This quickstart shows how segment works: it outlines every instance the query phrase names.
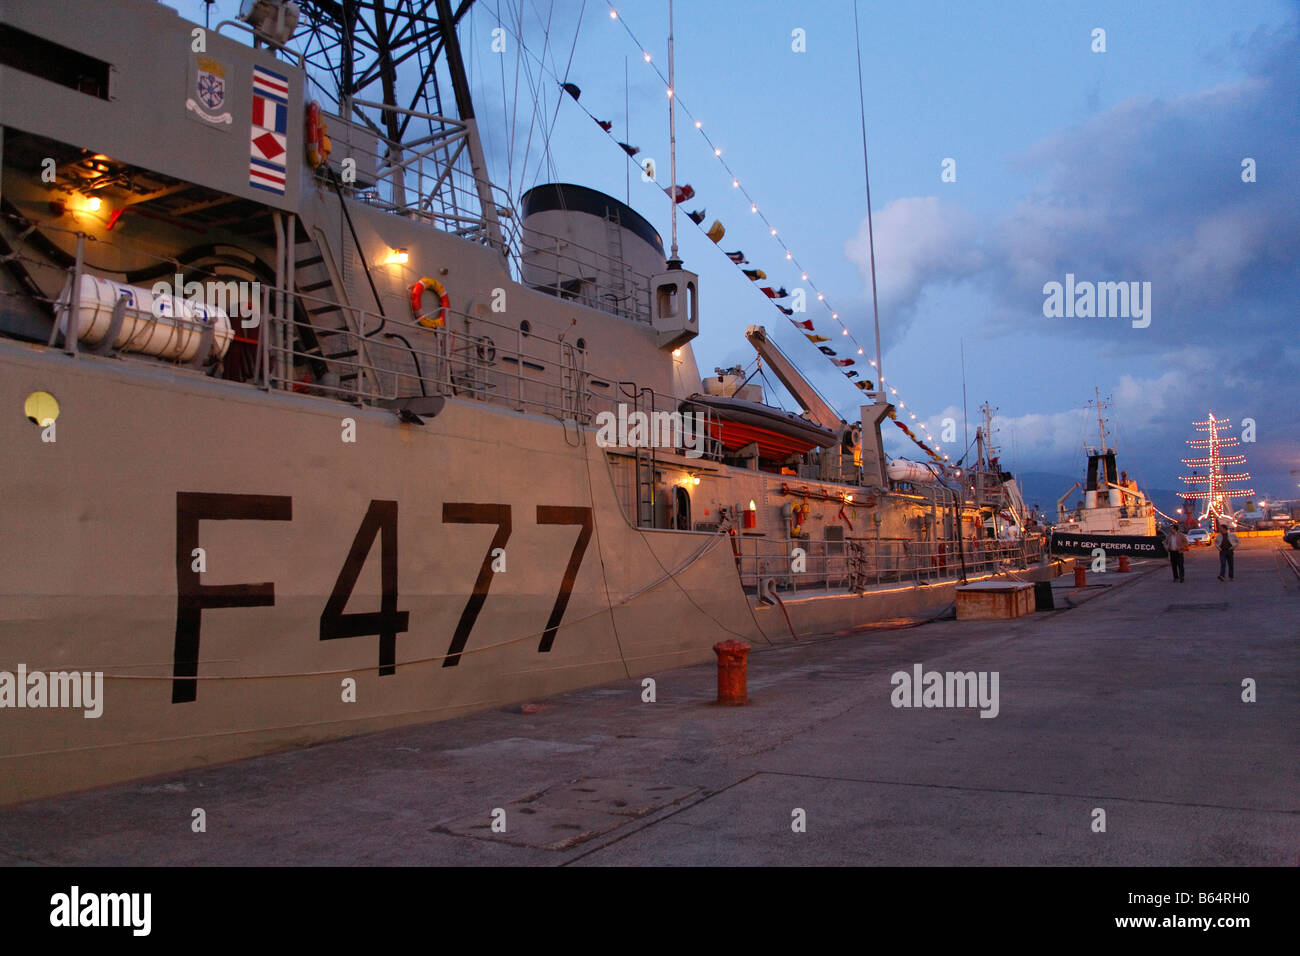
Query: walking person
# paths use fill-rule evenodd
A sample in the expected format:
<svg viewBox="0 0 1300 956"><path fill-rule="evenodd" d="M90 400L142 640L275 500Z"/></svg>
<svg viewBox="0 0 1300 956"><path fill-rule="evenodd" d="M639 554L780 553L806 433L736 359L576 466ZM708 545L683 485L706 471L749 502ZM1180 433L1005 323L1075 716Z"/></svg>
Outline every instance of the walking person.
<svg viewBox="0 0 1300 956"><path fill-rule="evenodd" d="M1224 582L1226 570L1227 580L1234 580L1234 553L1240 542L1238 536L1224 524L1219 524L1219 532L1214 539L1214 544L1218 548L1220 557L1220 571L1217 579Z"/></svg>
<svg viewBox="0 0 1300 956"><path fill-rule="evenodd" d="M1180 583L1185 583L1185 553L1189 546L1189 541L1187 537L1177 525L1172 525L1165 541L1165 546L1168 552L1174 581Z"/></svg>

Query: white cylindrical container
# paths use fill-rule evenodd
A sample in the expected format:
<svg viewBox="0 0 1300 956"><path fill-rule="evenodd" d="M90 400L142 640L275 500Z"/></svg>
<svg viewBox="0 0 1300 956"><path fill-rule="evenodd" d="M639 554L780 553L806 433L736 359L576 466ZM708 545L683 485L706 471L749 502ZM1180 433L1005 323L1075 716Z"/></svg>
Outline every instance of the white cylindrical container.
<svg viewBox="0 0 1300 956"><path fill-rule="evenodd" d="M1109 505L1116 508L1123 506L1123 497L1122 493L1118 488L1112 487L1109 492Z"/></svg>
<svg viewBox="0 0 1300 956"><path fill-rule="evenodd" d="M91 345L98 345L109 332L113 310L119 298L127 300L121 327L113 345L117 350L143 353L174 361L189 361L197 353L205 324L213 328L213 353L217 358L224 355L234 334L228 318L222 309L197 301L193 302L170 295L155 296L151 290L124 284L83 273L76 295L78 314L76 334L78 340ZM56 314L60 329L67 333L69 306L72 294L72 283L70 278L56 305Z"/></svg>
<svg viewBox="0 0 1300 956"><path fill-rule="evenodd" d="M1085 508L1092 509L1097 507L1098 495L1097 491L1093 490L1085 491Z"/></svg>
<svg viewBox="0 0 1300 956"><path fill-rule="evenodd" d="M914 483L930 483L938 480L937 472L933 466L904 459L895 459L888 462L886 472L887 476L890 480Z"/></svg>

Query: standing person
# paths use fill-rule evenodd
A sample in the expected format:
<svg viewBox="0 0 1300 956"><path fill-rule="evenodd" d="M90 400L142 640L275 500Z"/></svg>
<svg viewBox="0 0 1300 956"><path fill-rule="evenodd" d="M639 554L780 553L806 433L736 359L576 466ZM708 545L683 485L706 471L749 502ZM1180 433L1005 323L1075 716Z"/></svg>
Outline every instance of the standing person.
<svg viewBox="0 0 1300 956"><path fill-rule="evenodd" d="M1185 583L1185 552L1189 546L1189 540L1177 524L1171 526L1165 541L1165 545L1169 555L1174 582Z"/></svg>
<svg viewBox="0 0 1300 956"><path fill-rule="evenodd" d="M1220 558L1220 572L1217 580L1224 581L1225 570L1228 580L1234 580L1234 553L1239 544L1239 537L1229 529L1227 525L1220 523L1219 528L1219 533L1215 536L1214 543L1219 550Z"/></svg>

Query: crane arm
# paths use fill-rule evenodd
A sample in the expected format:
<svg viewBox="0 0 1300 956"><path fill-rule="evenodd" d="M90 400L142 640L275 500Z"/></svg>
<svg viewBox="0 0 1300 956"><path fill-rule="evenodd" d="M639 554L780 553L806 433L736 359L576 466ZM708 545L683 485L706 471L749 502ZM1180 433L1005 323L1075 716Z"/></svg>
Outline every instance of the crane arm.
<svg viewBox="0 0 1300 956"><path fill-rule="evenodd" d="M1058 520L1062 520L1064 513L1064 503L1066 498L1076 489L1080 487L1080 483L1076 481L1065 493L1060 496L1057 504Z"/></svg>
<svg viewBox="0 0 1300 956"><path fill-rule="evenodd" d="M768 336L764 326L749 326L746 331L746 338L764 360L811 420L838 433L843 426L842 418L824 401L784 354Z"/></svg>

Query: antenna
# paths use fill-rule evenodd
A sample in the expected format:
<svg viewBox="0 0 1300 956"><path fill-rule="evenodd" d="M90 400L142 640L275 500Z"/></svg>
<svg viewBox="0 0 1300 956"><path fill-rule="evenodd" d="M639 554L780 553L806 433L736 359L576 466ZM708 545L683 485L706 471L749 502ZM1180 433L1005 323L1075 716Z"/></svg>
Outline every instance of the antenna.
<svg viewBox="0 0 1300 956"><path fill-rule="evenodd" d="M854 1L855 40L857 51L857 62L865 184L866 189L867 212L872 288L876 356L877 389L878 401L883 400L885 393L880 337L879 316L874 253L874 236L873 231L865 119L865 104L863 88L861 61L861 48L859 32L859 20L857 0Z"/></svg>
<svg viewBox="0 0 1300 956"><path fill-rule="evenodd" d="M1087 405L1096 407L1100 439L1100 446L1095 452L1087 446L1085 441L1085 450L1090 454L1103 454L1114 449L1108 448L1102 410L1111 402L1103 402L1100 397L1099 388L1095 387L1094 390L1096 397L1095 402L1088 402Z"/></svg>
<svg viewBox="0 0 1300 956"><path fill-rule="evenodd" d="M625 88L625 131L624 142L630 142L630 104L628 84L628 59L626 54L624 58ZM630 208L630 172L631 164L625 162L625 202Z"/></svg>
<svg viewBox="0 0 1300 956"><path fill-rule="evenodd" d="M669 62L669 89L668 93L670 114L670 165L671 187L670 194L672 207L671 212L671 261L678 260L676 152L675 125L675 76L673 0L669 0L669 35L668 40Z"/></svg>
<svg viewBox="0 0 1300 956"><path fill-rule="evenodd" d="M1098 420L1101 439L1101 445L1102 451L1106 451L1106 439L1103 419L1102 418L1102 405L1099 394L1099 388L1095 387L1095 391L1097 403Z"/></svg>
<svg viewBox="0 0 1300 956"><path fill-rule="evenodd" d="M960 339L963 401L963 442L964 448L963 457L969 449L968 429L967 418L967 402L966 381L964 359L964 339Z"/></svg>

